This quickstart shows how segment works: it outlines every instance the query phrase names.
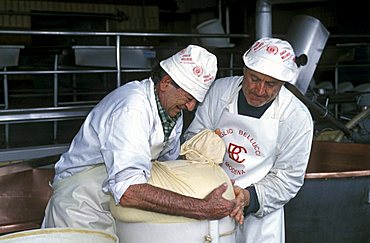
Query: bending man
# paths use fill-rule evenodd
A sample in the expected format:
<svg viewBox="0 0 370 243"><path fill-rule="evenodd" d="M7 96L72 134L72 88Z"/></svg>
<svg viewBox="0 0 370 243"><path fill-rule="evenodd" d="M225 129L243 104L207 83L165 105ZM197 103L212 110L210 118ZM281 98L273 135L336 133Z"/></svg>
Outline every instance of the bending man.
<svg viewBox="0 0 370 243"><path fill-rule="evenodd" d="M105 230L115 233L115 224L109 209L109 194L113 195L116 204L167 214L183 216L198 219L218 219L229 215L235 205L234 201L221 197L226 188L225 184L218 187L203 199L199 199L185 196L147 184L153 160L173 160L178 157L180 146L180 135L183 125L182 110L193 110L198 102L202 102L209 87L216 77L217 67L217 58L202 47L190 45L168 59L160 62L158 69L154 70L150 78L140 81L132 81L116 89L109 94L91 111L77 134L74 138L68 151L63 154L55 166L55 175L53 185L54 191L46 209L45 216L42 227L81 227Z"/></svg>

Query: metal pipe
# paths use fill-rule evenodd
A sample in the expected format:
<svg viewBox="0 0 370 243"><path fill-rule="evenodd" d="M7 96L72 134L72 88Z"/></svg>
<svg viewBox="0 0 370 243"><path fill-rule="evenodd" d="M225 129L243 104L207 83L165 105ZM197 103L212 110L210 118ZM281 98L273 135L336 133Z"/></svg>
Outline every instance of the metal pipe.
<svg viewBox="0 0 370 243"><path fill-rule="evenodd" d="M229 8L228 5L225 9L225 14L226 34L229 34L230 32L230 24L229 17L230 19L229 14Z"/></svg>
<svg viewBox="0 0 370 243"><path fill-rule="evenodd" d="M272 35L272 20L271 5L270 1L264 0L258 0L256 4L256 39L259 39L263 37L271 37Z"/></svg>
<svg viewBox="0 0 370 243"><path fill-rule="evenodd" d="M9 93L8 86L8 81L6 71L7 73L7 69L8 68L4 67L4 72L5 72L3 80L4 86L4 108L7 109L9 108L9 96L8 91ZM5 124L5 129L4 134L5 144L7 148L9 145L9 124Z"/></svg>
<svg viewBox="0 0 370 243"><path fill-rule="evenodd" d="M57 107L58 105L58 74L56 73L54 73L54 86L53 99L53 103L54 107ZM54 70L57 71L58 69L58 54L56 54L54 60Z"/></svg>
<svg viewBox="0 0 370 243"><path fill-rule="evenodd" d="M83 69L81 70L53 70L33 71L10 71L4 72L6 71L0 71L0 74L66 74L93 73L116 73L118 69L103 69L97 70L87 69ZM125 72L146 72L150 71L150 69L119 69Z"/></svg>
<svg viewBox="0 0 370 243"><path fill-rule="evenodd" d="M120 87L121 85L121 64L120 66L121 60L120 62L121 58L120 43L120 36L116 36L116 59L117 75L117 87Z"/></svg>
<svg viewBox="0 0 370 243"><path fill-rule="evenodd" d="M15 15L36 16L48 16L71 17L92 18L108 19L113 20L119 21L128 20L128 19L127 15L123 12L121 11L117 11L117 14L101 13L92 13L72 12L68 12L46 11L15 11L10 10L6 11L0 11L0 15L11 15L9 16Z"/></svg>
<svg viewBox="0 0 370 243"><path fill-rule="evenodd" d="M338 64L337 62L335 65L335 70L334 75L335 73L334 77L335 75L334 82L335 94L337 94L339 79L339 71L337 63ZM338 104L335 104L334 112L334 116L337 118L339 117L339 113Z"/></svg>
<svg viewBox="0 0 370 243"><path fill-rule="evenodd" d="M8 109L9 104L8 91L8 84L7 73L7 69L8 68L4 67L4 74L3 81L4 97L4 108L7 109Z"/></svg>
<svg viewBox="0 0 370 243"><path fill-rule="evenodd" d="M221 18L223 18L222 9L222 0L219 0L218 3L218 11L219 15L218 18L222 24L223 19Z"/></svg>
<svg viewBox="0 0 370 243"><path fill-rule="evenodd" d="M248 38L251 36L248 34L208 34L186 33L153 33L123 32L84 32L62 31L31 31L9 30L0 30L0 34L31 35L67 35L84 36L88 35L93 36L115 36L138 37L167 37L180 38L187 37L191 38L192 37L196 38L207 37L212 38L223 37L244 38Z"/></svg>
<svg viewBox="0 0 370 243"><path fill-rule="evenodd" d="M289 90L300 100L309 108L311 108L313 111L318 113L318 114L322 116L320 117L328 121L332 124L334 125L342 131L347 135L351 136L352 135L352 131L343 124L337 120L332 116L325 110L324 110L320 107L314 103L308 98L301 93L295 86L291 84L286 82L285 87Z"/></svg>
<svg viewBox="0 0 370 243"><path fill-rule="evenodd" d="M297 0L293 1L289 0L257 0L256 5L256 39L259 39L263 37L272 37L272 13L271 9L273 4L284 4L291 3L310 2L314 2L329 1L327 0Z"/></svg>
<svg viewBox="0 0 370 243"><path fill-rule="evenodd" d="M54 107L57 107L58 105L58 75L56 72L54 75L54 86L53 99ZM53 124L53 141L56 142L57 140L57 134L58 126L57 121L54 121ZM58 68L58 54L55 54L54 63L54 70L57 70Z"/></svg>
<svg viewBox="0 0 370 243"><path fill-rule="evenodd" d="M81 106L59 107L48 107L38 108L16 109L0 110L0 124L4 124L40 120L47 121L47 120L68 118L75 117L73 118L85 117L88 113L93 107L93 105L79 105Z"/></svg>
<svg viewBox="0 0 370 243"><path fill-rule="evenodd" d="M370 115L370 109L368 109L363 111L358 114L348 122L345 126L350 129L352 128L362 120ZM336 136L334 140L336 142L341 142L342 139L344 135L342 132Z"/></svg>

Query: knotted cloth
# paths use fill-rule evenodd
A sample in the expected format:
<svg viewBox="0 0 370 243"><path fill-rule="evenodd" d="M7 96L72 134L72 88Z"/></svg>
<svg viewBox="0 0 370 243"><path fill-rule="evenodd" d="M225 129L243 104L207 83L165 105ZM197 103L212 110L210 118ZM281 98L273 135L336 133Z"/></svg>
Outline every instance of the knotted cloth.
<svg viewBox="0 0 370 243"><path fill-rule="evenodd" d="M185 159L181 160L168 161L164 162L154 161L152 164L151 177L148 183L154 186L162 188L185 195L201 199L208 195L212 190L224 183L228 184L228 189L224 192L223 197L230 200L235 198L231 182L227 175L219 165L222 162L225 151L225 145L222 139L211 130L205 129L184 143L181 147L180 154L185 156ZM112 197L110 204L112 214L118 221L136 223L142 222L153 223L176 223L193 222L198 220L184 217L169 215L116 205Z"/></svg>

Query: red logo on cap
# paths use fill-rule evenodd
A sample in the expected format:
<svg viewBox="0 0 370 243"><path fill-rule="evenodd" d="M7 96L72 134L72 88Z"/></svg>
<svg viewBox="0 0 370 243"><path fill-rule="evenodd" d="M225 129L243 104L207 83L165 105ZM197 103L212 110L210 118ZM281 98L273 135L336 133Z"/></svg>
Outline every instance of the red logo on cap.
<svg viewBox="0 0 370 243"><path fill-rule="evenodd" d="M202 75L203 73L203 68L199 66L195 66L193 69L193 73L198 77Z"/></svg>
<svg viewBox="0 0 370 243"><path fill-rule="evenodd" d="M269 45L268 47L267 45L266 51L270 54L271 54L275 55L278 51L278 47L277 47L273 45Z"/></svg>

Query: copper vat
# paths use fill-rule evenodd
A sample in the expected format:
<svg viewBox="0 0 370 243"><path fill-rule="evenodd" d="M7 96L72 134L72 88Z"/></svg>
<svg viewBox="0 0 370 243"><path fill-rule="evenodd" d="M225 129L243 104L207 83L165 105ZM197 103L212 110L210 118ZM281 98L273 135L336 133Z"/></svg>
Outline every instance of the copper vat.
<svg viewBox="0 0 370 243"><path fill-rule="evenodd" d="M286 225L286 242L324 243L331 242L368 242L370 235L369 227L370 223L370 144L341 143L314 141L303 187L298 193L285 207Z"/></svg>
<svg viewBox="0 0 370 243"><path fill-rule="evenodd" d="M40 228L41 223L44 215L44 210L52 191L48 181L52 180L54 173L54 168L33 168L23 164L14 164L0 167L0 234L32 229Z"/></svg>

